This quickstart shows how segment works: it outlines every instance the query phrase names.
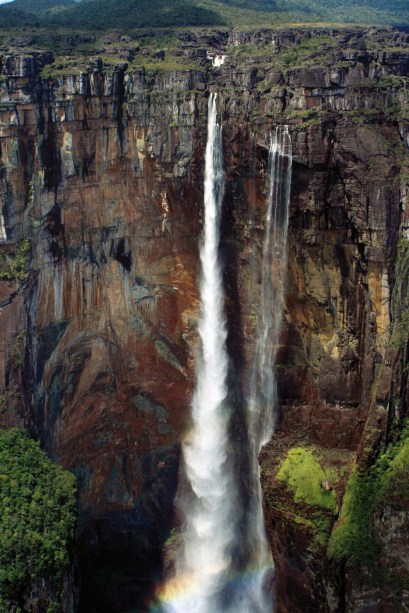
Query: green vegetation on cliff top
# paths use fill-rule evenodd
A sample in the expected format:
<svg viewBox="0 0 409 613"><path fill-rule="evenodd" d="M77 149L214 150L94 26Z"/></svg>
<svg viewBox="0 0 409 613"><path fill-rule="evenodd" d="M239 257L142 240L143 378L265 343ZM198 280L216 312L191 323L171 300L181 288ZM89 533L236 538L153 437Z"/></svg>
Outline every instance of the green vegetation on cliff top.
<svg viewBox="0 0 409 613"><path fill-rule="evenodd" d="M409 24L409 0L396 0L392 3L385 0L344 0L340 2L336 0L208 0L163 0L83 0L77 3L70 0L16 0L0 8L0 26L17 27L31 23L47 24L54 26L69 26L76 29L87 28L98 29L154 27L217 26L235 27L252 25L261 27L294 23L298 24L329 23L392 25L400 26Z"/></svg>
<svg viewBox="0 0 409 613"><path fill-rule="evenodd" d="M60 595L64 574L70 562L69 549L73 537L76 513L75 480L73 476L49 460L36 441L31 440L24 431L13 429L8 431L0 430L0 611L22 611L24 601L32 587L43 580L47 581L54 598L48 605L48 611L60 611Z"/></svg>

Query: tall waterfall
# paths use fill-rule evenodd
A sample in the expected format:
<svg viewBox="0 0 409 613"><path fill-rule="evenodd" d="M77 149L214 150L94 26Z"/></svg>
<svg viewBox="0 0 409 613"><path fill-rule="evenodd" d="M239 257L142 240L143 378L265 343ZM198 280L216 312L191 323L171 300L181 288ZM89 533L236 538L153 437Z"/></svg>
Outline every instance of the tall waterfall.
<svg viewBox="0 0 409 613"><path fill-rule="evenodd" d="M201 353L197 369L197 381L192 404L192 428L183 446L184 465L191 490L188 506L184 509L183 551L176 565L176 576L167 582L161 595L162 613L271 613L273 606L271 583L273 575L273 563L265 532L258 460L259 449L272 436L276 406L276 388L274 365L281 319L281 305L286 265L286 251L291 171L291 143L288 128L277 128L271 142L269 161L269 192L263 251L261 303L254 363L247 409L249 445L249 470L246 512L241 511L237 468L230 458L229 424L231 412L227 399L228 360L226 346L227 333L224 312L224 298L221 269L218 257L220 216L224 190L221 126L217 123L216 96L211 94L208 105L208 129L205 161L204 218L204 240L200 253L202 276L200 287L201 309L199 324ZM238 561L233 558L236 551L241 551Z"/></svg>
<svg viewBox="0 0 409 613"><path fill-rule="evenodd" d="M282 302L287 266L287 242L292 160L291 139L287 127L277 127L271 140L269 151L269 188L263 247L260 309L257 322L255 352L248 405L248 421L250 465L250 477L254 494L250 501L248 515L249 519L247 535L249 556L247 566L254 569L253 578L246 592L241 610L256 613L271 613L273 605L273 597L271 583L273 576L273 562L266 535L262 501L262 493L259 475L258 455L261 448L272 436L277 418L277 406L275 362L282 318Z"/></svg>
<svg viewBox="0 0 409 613"><path fill-rule="evenodd" d="M197 381L192 404L193 427L183 447L185 468L193 495L185 514L185 523L183 533L183 558L178 566L174 582L175 592L172 600L164 610L174 613L223 613L225 609L220 601L220 596L226 583L231 563L231 549L236 536L234 525L237 512L237 502L234 475L228 460L228 430L230 411L227 401L227 385L228 361L226 347L227 332L224 314L224 296L221 269L218 256L220 215L224 191L224 180L221 126L217 123L216 96L211 94L208 105L208 129L205 162L204 209L204 241L200 253L202 276L200 288L201 312L199 323L199 332L201 343L201 354L197 370Z"/></svg>

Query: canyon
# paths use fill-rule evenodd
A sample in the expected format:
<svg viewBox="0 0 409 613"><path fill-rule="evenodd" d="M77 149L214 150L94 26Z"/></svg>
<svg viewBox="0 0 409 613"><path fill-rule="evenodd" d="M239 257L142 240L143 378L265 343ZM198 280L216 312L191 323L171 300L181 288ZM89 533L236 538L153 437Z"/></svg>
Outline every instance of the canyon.
<svg viewBox="0 0 409 613"><path fill-rule="evenodd" d="M189 425L198 345L200 245L203 225L203 190L208 96L214 91L222 120L225 183L220 242L227 328L229 402L234 411L231 437L238 449L245 446L244 399L250 393L257 315L260 311L264 224L268 195L267 167L270 138L276 125L287 125L292 140L293 162L289 218L287 283L276 363L279 418L274 436L263 448L259 457L266 524L276 569L276 613L405 611L409 605L408 544L409 492L405 482L405 419L407 411L408 291L409 63L408 34L390 28L329 28L177 31L177 49L141 49L137 39L115 35L82 66L59 64L52 51L13 41L2 46L0 92L0 196L1 200L0 347L1 423L28 428L53 460L74 473L78 486L78 521L72 568L67 579L65 610L94 613L148 610L180 539L180 518L173 504L180 481L180 443ZM348 537L362 546L362 559L335 538L349 527L345 506L353 501L368 509ZM384 474L391 476L379 497L359 496L364 487L381 484ZM293 478L306 464L312 467L307 494ZM141 55L151 61L148 68L133 62ZM223 64L214 67L213 55L226 56ZM379 463L385 453L389 463L383 474Z"/></svg>

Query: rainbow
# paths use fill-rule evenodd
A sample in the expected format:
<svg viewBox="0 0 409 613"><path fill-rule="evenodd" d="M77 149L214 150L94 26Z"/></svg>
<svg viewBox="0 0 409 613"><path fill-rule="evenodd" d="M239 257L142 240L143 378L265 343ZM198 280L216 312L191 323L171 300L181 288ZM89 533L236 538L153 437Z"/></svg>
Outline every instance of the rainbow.
<svg viewBox="0 0 409 613"><path fill-rule="evenodd" d="M204 575L219 575L221 570L208 568L203 569L202 577L192 574L179 575L170 579L158 588L155 599L149 609L149 613L178 613L184 611L195 612L195 603L200 601L203 596L202 586ZM244 572L237 572L224 582L223 590L233 595L235 602L245 602L252 591L252 587L261 583L266 591L273 592L274 569L271 565L249 569ZM241 608L240 613L252 613L254 608Z"/></svg>

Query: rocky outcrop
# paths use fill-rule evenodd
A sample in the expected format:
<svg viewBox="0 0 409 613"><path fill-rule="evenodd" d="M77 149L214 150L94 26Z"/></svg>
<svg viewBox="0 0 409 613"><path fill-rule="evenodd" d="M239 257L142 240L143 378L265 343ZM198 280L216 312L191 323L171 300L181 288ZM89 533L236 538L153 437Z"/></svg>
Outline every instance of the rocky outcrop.
<svg viewBox="0 0 409 613"><path fill-rule="evenodd" d="M189 405L193 386L198 302L198 245L201 234L207 91L217 91L222 118L227 182L222 237L232 373L238 400L247 390L260 293L259 274L266 194L267 144L275 123L289 123L294 154L289 247L288 287L284 306L284 324L277 365L281 418L277 434L261 455L267 520L277 567L279 611L337 611L368 610L382 594L360 588L344 563L323 561L335 517L326 512L323 532L314 524L318 511L305 503L295 509L290 489L275 476L289 449L308 446L337 475L331 484L340 510L348 477L357 460L367 467L387 440L393 419L406 415L405 337L399 346L391 346L392 296L396 278L394 263L399 237L406 235L407 97L403 85L409 69L405 35L394 31L333 30L195 34L180 34L180 53L189 54L195 66L183 71L134 69L123 62L108 70L96 59L86 68L68 73L55 67L51 54L37 52L11 53L3 58L0 89L1 141L0 189L4 234L2 250L12 257L23 238L31 242L26 278L1 271L2 314L0 375L3 388L3 422L31 427L49 454L77 476L80 492L78 529L79 611L103 613L144 607L161 570L161 552L173 524L172 512L178 477L179 443L189 422ZM396 514L392 507L376 517L386 547L398 540L406 508ZM197 51L203 48L229 56L217 69Z"/></svg>

